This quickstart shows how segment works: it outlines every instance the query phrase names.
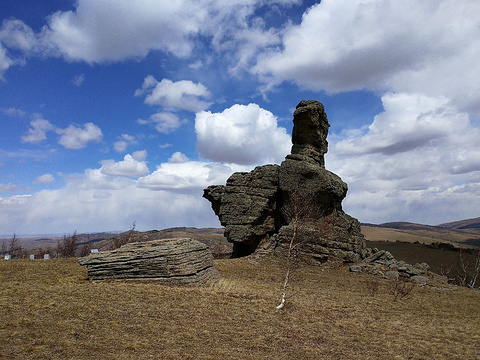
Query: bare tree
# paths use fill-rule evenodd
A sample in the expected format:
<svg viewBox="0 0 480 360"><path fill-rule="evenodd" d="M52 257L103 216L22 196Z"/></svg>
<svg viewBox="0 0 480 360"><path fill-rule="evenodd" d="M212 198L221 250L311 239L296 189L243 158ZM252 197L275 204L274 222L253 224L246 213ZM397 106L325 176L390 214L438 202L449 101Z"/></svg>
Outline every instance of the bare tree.
<svg viewBox="0 0 480 360"><path fill-rule="evenodd" d="M468 287L473 288L480 289L480 278L479 280L480 272L480 249L477 249L476 254L476 256L474 260L473 267L470 280L468 284L467 285Z"/></svg>
<svg viewBox="0 0 480 360"><path fill-rule="evenodd" d="M89 255L91 252L91 246L89 241L85 243L84 243L82 247L81 248L80 253L80 257L84 257Z"/></svg>
<svg viewBox="0 0 480 360"><path fill-rule="evenodd" d="M8 253L13 257L11 258L19 258L21 255L22 251L22 247L19 243L18 239L16 236L16 234L14 234L10 242L9 247Z"/></svg>
<svg viewBox="0 0 480 360"><path fill-rule="evenodd" d="M319 211L318 205L315 201L315 195L311 193L303 191L298 188L291 193L287 203L282 207L282 212L286 221L292 228L285 256L285 274L280 304L275 308L279 310L284 308L288 297L288 292L291 280L299 264L299 251L302 245L307 242L309 238L299 233L305 222L318 217Z"/></svg>
<svg viewBox="0 0 480 360"><path fill-rule="evenodd" d="M65 234L61 242L59 241L57 245L57 253L59 257L74 257L78 246L77 241L78 240L76 231L74 231L73 235L68 237Z"/></svg>
<svg viewBox="0 0 480 360"><path fill-rule="evenodd" d="M131 227L126 233L119 237L114 238L113 242L110 247L112 250L120 247L128 243L136 242L137 240L137 233L135 230L136 226L136 222L134 220Z"/></svg>

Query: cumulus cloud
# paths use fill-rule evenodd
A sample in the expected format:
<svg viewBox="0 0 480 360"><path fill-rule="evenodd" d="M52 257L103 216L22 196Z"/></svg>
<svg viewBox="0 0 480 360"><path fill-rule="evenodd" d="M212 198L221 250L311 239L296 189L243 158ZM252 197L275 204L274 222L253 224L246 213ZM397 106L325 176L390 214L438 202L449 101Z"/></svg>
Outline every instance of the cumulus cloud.
<svg viewBox="0 0 480 360"><path fill-rule="evenodd" d="M85 61L90 63L122 60L128 58L143 58L152 50L158 50L170 53L181 58L191 55L196 39L200 37L210 38L214 47L218 50L226 46L233 47L239 42L236 38L236 30L248 28L256 9L266 4L270 6L277 4L284 6L298 4L300 0L257 1L249 0L235 0L224 2L209 0L200 2L192 0L164 3L158 3L145 0L139 0L134 3L128 0L110 1L78 0L75 11L58 12L51 15L48 20L48 26L43 31L43 37L56 47L58 52L68 60Z"/></svg>
<svg viewBox="0 0 480 360"><path fill-rule="evenodd" d="M49 121L41 118L39 118L30 122L31 127L28 131L27 135L21 137L21 142L33 143L37 143L46 140L46 131L53 131L54 127L50 123Z"/></svg>
<svg viewBox="0 0 480 360"><path fill-rule="evenodd" d="M458 209L457 218L469 218L478 211L473 204L480 195L480 151L478 147L480 129L472 125L469 116L453 107L445 97L428 97L423 95L402 93L396 94L390 93L382 97L384 112L377 115L372 123L363 133L349 134L334 134L330 139L330 150L327 156L327 168L340 175L349 185L349 194L344 202L344 208L363 221L377 222L388 221L393 219L435 224L451 220L452 209Z"/></svg>
<svg viewBox="0 0 480 360"><path fill-rule="evenodd" d="M105 160L101 162L102 166L100 170L101 173L106 175L115 176L131 177L135 178L138 177L143 176L149 173L149 170L144 160L146 156L146 152L138 152L133 155L126 154L123 161L116 162L113 160Z"/></svg>
<svg viewBox="0 0 480 360"><path fill-rule="evenodd" d="M272 50L260 56L253 71L263 78L267 88L284 81L293 81L302 87L315 90L325 90L332 93L362 89L416 92L431 96L447 96L464 109L473 109L480 112L480 84L475 79L480 78L480 29L477 15L480 11L480 2L472 0L458 2L449 0L435 1L395 0L391 1L375 0L325 0L310 8L303 16L301 24L289 26L284 35L281 48Z"/></svg>
<svg viewBox="0 0 480 360"><path fill-rule="evenodd" d="M156 191L171 191L183 193L196 193L199 197L202 193L202 189L213 184L220 184L225 183L226 179L231 175L233 171L239 171L247 169L252 170L249 168L225 164L194 161L184 161L182 162L170 162L161 164L153 173L145 177L139 179L138 186L144 188Z"/></svg>
<svg viewBox="0 0 480 360"><path fill-rule="evenodd" d="M174 82L168 79L162 79L159 83L154 77L150 75L144 79L144 82L141 89L136 89L135 96L140 96L146 93L148 94L145 99L145 103L151 105L159 105L166 108L186 110L188 111L195 112L207 109L212 104L201 99L209 98L211 95L207 88L203 84L185 80Z"/></svg>
<svg viewBox="0 0 480 360"><path fill-rule="evenodd" d="M185 121L180 120L180 118L175 114L171 112L160 112L151 115L148 120L138 119L137 122L141 124L153 124L156 130L161 133L168 134L173 132L179 128Z"/></svg>
<svg viewBox="0 0 480 360"><path fill-rule="evenodd" d="M46 36L59 50L64 57L70 60L79 60L91 63L109 61L116 61L128 58L140 58L146 56L150 50L160 50L169 52L179 57L184 57L190 54L192 47L190 35L198 32L200 25L205 19L207 14L200 3L192 1L168 2L157 3L146 0L133 2L126 0L110 2L87 0L79 0L74 11L58 12L51 15L48 20L48 27L45 31Z"/></svg>
<svg viewBox="0 0 480 360"><path fill-rule="evenodd" d="M33 234L70 231L74 229L80 232L86 232L125 229L135 220L139 229L158 229L176 226L218 227L220 225L210 206L209 202L202 198L202 189L208 185L224 183L233 171L251 170L250 168L188 161L183 163L162 163L155 172L137 180L132 178L119 175L116 171L130 163L138 161L147 155L142 151L125 157L124 162L106 162L113 172L106 174L105 162L100 169L88 169L82 174L63 175L66 184L62 189L40 191L28 196L18 196L0 197L0 228L7 233L15 233Z"/></svg>
<svg viewBox="0 0 480 360"><path fill-rule="evenodd" d="M171 163L184 163L188 161L189 161L188 157L184 154L180 152L176 152L169 158L168 162Z"/></svg>
<svg viewBox="0 0 480 360"><path fill-rule="evenodd" d="M125 151L128 146L128 145L137 143L136 142L136 140L134 136L127 134L122 134L119 140L114 143L114 149L115 151L120 153Z"/></svg>
<svg viewBox="0 0 480 360"><path fill-rule="evenodd" d="M209 202L197 195L157 191L138 187L134 180L126 178L114 178L101 174L107 178L103 188L99 183L93 184L86 175L68 179L65 188L54 190L43 190L28 196L22 196L0 197L0 228L6 233L38 234L55 232L64 233L75 229L79 232L97 232L109 230L127 230L129 225L135 220L139 230L159 229L176 226L219 226L219 222L211 210ZM109 188L105 187L110 184Z"/></svg>
<svg viewBox="0 0 480 360"><path fill-rule="evenodd" d="M290 151L291 145L291 140L285 129L278 126L277 119L271 112L261 108L256 104L242 105L237 104L219 113L212 113L208 111L196 113L195 126L197 137L197 151L202 158L218 162L246 164L280 163Z"/></svg>
<svg viewBox="0 0 480 360"><path fill-rule="evenodd" d="M57 129L56 131L60 136L59 143L63 146L68 149L81 149L87 146L87 143L94 141L99 143L102 139L103 135L101 129L93 123L90 122L83 125L83 128L72 125L65 129Z"/></svg>
<svg viewBox="0 0 480 360"><path fill-rule="evenodd" d="M33 184L47 184L54 183L55 181L55 179L53 175L48 173L40 176L34 180L33 179Z"/></svg>

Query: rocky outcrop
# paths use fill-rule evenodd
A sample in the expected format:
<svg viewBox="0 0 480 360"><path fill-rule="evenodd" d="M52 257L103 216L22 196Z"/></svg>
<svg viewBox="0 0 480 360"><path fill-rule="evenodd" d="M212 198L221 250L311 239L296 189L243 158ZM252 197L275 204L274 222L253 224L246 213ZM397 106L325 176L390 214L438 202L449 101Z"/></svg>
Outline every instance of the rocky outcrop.
<svg viewBox="0 0 480 360"><path fill-rule="evenodd" d="M365 273L378 276L385 278L390 278L399 279L397 278L409 279L413 282L419 284L426 284L431 282L447 284L448 278L429 271L430 266L426 263L419 263L412 265L395 259L393 255L389 251L381 250L375 248L369 250L369 256L361 261L362 262L350 266L350 271L356 273Z"/></svg>
<svg viewBox="0 0 480 360"><path fill-rule="evenodd" d="M88 268L88 279L95 280L113 279L120 280L149 280L172 284L183 284L194 285L218 280L220 276L213 263L213 257L207 246L196 240L188 238L174 238L127 244L115 250L92 254L78 260L80 264Z"/></svg>
<svg viewBox="0 0 480 360"><path fill-rule="evenodd" d="M222 224L225 228L225 237L234 244L233 257L248 255L254 252L259 242L268 236L275 234L282 225L282 218L278 211L280 198L278 193L280 167L276 165L267 165L256 168L249 173L234 173L227 181L226 186L211 186L204 191L204 195L212 204L212 208L219 217Z"/></svg>
<svg viewBox="0 0 480 360"><path fill-rule="evenodd" d="M323 105L316 101L301 101L294 112L291 154L279 165L267 165L259 167L248 173L235 173L227 181L225 186L211 186L204 190L204 197L209 200L222 225L225 226L225 235L229 241L233 243L233 256L243 256L256 252L270 252L282 254L293 232L291 210L295 208L304 207L300 211L301 226L297 228L299 237L307 239L301 248L301 256L310 262L322 262L335 259L347 262L355 262L367 256L368 252L358 221L343 212L341 204L347 193L347 185L335 174L325 169L324 155L328 149L327 139L329 124Z"/></svg>

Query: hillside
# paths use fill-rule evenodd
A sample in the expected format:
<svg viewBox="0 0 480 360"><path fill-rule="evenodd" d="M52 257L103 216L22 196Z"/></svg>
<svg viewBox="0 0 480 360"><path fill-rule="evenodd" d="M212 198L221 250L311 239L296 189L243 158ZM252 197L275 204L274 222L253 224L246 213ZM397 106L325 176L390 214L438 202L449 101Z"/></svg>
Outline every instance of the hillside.
<svg viewBox="0 0 480 360"><path fill-rule="evenodd" d="M475 218L451 222L438 225L440 227L446 228L449 229L480 229L480 217L476 217L478 218Z"/></svg>
<svg viewBox="0 0 480 360"><path fill-rule="evenodd" d="M446 243L458 247L463 247L480 246L480 228L463 228L461 229L438 226L433 226L403 222L392 222L378 225L370 224L362 224L362 233L365 235L366 239L371 241L404 242L428 244L437 243Z"/></svg>

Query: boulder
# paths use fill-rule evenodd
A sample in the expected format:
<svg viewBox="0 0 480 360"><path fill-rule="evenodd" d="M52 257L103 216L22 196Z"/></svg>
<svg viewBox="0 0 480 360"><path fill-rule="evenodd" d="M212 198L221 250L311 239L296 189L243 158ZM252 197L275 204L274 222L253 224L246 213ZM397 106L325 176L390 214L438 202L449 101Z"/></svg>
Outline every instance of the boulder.
<svg viewBox="0 0 480 360"><path fill-rule="evenodd" d="M78 259L79 264L88 268L88 279L95 280L113 279L118 280L149 280L172 284L185 284L190 285L203 284L209 281L217 281L220 277L219 272L215 269L212 255L207 246L200 242L189 238L174 238L127 244L113 251L100 252Z"/></svg>
<svg viewBox="0 0 480 360"><path fill-rule="evenodd" d="M235 173L227 180L226 185L213 185L204 190L204 197L211 202L212 208L225 228L225 235L229 241L233 243L233 257L249 255L255 252L267 252L282 255L285 251L293 233L291 209L302 207L300 218L301 226L295 226L295 234L306 240L301 248L300 255L303 259L313 263L335 260L346 262L355 262L369 255L358 221L343 212L341 204L347 193L348 187L337 175L325 169L324 155L328 149L327 139L329 124L323 105L317 101L301 101L294 111L291 152L280 165L267 165L258 167L248 173Z"/></svg>

